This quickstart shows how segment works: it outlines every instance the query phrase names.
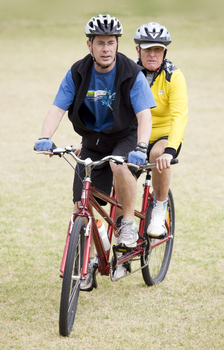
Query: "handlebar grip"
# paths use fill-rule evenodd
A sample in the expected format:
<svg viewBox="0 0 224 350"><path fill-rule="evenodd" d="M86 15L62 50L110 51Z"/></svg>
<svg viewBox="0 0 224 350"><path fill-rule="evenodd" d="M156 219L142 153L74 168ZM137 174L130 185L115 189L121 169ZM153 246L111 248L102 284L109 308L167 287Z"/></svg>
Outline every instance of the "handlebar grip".
<svg viewBox="0 0 224 350"><path fill-rule="evenodd" d="M170 164L173 165L178 163L180 161L176 158L175 158L173 159L172 159Z"/></svg>

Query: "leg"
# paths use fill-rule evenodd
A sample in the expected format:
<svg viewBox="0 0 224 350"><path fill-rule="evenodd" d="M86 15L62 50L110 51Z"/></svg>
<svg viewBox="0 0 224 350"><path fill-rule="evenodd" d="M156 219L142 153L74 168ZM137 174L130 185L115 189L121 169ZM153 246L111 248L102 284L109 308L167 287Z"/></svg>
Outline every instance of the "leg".
<svg viewBox="0 0 224 350"><path fill-rule="evenodd" d="M169 188L170 186L171 174L171 170L169 169L164 169L160 175L156 169L152 169L152 184L155 198L159 201L165 201L167 197ZM160 140L154 145L150 152L150 163L155 163L156 159L163 154L164 151L167 143L167 140Z"/></svg>
<svg viewBox="0 0 224 350"><path fill-rule="evenodd" d="M117 245L121 244L131 248L136 246L136 242L138 238L137 227L134 220L134 212L136 196L137 185L137 181L130 171L127 166L123 165L117 165L111 162L111 168L113 173L116 192L118 198L122 206L123 210L123 219L121 223L120 229L118 229L114 236L115 240L115 244Z"/></svg>
<svg viewBox="0 0 224 350"><path fill-rule="evenodd" d="M152 184L154 192L154 202L151 219L150 223L147 229L148 234L153 237L158 237L164 234L165 230L165 215L166 211L167 199L170 183L171 177L171 172L169 168L165 169L160 174L155 167L152 171ZM150 152L150 163L155 163L156 159L162 155L168 141L163 139L155 143Z"/></svg>
<svg viewBox="0 0 224 350"><path fill-rule="evenodd" d="M123 218L129 220L134 219L134 211L136 195L137 184L137 180L136 179L129 170L127 166L123 165L117 165L113 163L111 163L111 168L113 172L115 187L118 198L123 208Z"/></svg>

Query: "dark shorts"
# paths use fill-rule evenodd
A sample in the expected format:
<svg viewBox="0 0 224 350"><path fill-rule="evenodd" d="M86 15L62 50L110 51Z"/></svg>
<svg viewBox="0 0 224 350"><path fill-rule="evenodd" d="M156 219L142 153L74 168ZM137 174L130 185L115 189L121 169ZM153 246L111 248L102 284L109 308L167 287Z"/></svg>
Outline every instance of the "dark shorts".
<svg viewBox="0 0 224 350"><path fill-rule="evenodd" d="M147 154L148 160L149 158L151 149L152 149L155 144L159 141L164 139L167 140L168 138L168 136L165 136L160 138L154 142L149 144L148 147ZM179 154L181 149L182 143L181 143L178 148L174 157L175 158L177 158ZM137 171L135 174L136 178L138 179L142 173L142 171Z"/></svg>
<svg viewBox="0 0 224 350"><path fill-rule="evenodd" d="M168 138L168 136L164 136L160 138L154 142L149 144L148 149L148 157L149 159L149 155L151 150L155 144L159 141L164 139L167 140ZM179 154L181 149L182 144L181 142L177 150L175 156L174 154L174 158L177 158Z"/></svg>
<svg viewBox="0 0 224 350"><path fill-rule="evenodd" d="M80 157L81 159L85 159L89 157L94 161L99 160L104 157L111 154L121 156L126 156L130 152L135 149L137 142L137 134L136 130L132 131L122 139L120 139L112 148L110 153L100 153L94 150L90 149L83 145L81 150ZM92 181L92 186L95 187L108 195L110 194L113 181L113 176L109 162L103 164L92 169L91 179ZM74 203L81 200L82 185L82 181L85 175L85 170L84 166L77 163L74 180L73 187L73 201ZM99 205L106 205L106 202L99 199L96 200L101 204Z"/></svg>

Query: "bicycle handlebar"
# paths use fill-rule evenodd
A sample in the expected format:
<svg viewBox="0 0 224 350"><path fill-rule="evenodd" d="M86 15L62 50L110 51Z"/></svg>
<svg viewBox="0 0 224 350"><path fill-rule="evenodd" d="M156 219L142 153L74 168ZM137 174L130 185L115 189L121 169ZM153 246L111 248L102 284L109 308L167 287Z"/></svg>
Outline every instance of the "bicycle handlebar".
<svg viewBox="0 0 224 350"><path fill-rule="evenodd" d="M95 166L100 165L106 162L107 161L112 161L118 164L126 164L127 166L131 166L136 168L140 170L145 170L150 169L155 167L156 165L155 163L149 164L150 163L138 166L140 165L136 165L127 162L127 157L121 156L110 155L106 156L101 159L93 162L91 158L81 159L75 154L75 149L72 148L72 146L68 146L64 148L57 148L57 147L50 152L46 151L37 151L37 154L45 154L62 156L65 154L70 154L75 160L77 162L84 165L85 166ZM178 159L172 159L170 163L172 165L176 164L178 163Z"/></svg>

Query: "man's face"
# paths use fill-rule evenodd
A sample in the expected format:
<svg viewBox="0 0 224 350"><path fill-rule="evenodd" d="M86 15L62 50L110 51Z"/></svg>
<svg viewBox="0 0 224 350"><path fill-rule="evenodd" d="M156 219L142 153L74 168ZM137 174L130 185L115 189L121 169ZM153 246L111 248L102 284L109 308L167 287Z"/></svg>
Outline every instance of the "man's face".
<svg viewBox="0 0 224 350"><path fill-rule="evenodd" d="M92 50L92 53L96 60L101 66L106 67L112 63L115 57L117 50L117 46L118 46L116 37L114 36L102 35L98 36L95 36L91 45L91 41L87 41L87 44L91 53ZM115 62L108 69L109 72L114 66ZM97 70L101 71L99 67L95 65L96 70ZM104 72L108 71L105 68Z"/></svg>
<svg viewBox="0 0 224 350"><path fill-rule="evenodd" d="M140 49L140 53L139 51L139 47L136 47L138 54L139 57L141 58L142 64L145 68L151 71L154 71L159 68L162 63L164 55L164 48L159 46L155 46L145 49Z"/></svg>

